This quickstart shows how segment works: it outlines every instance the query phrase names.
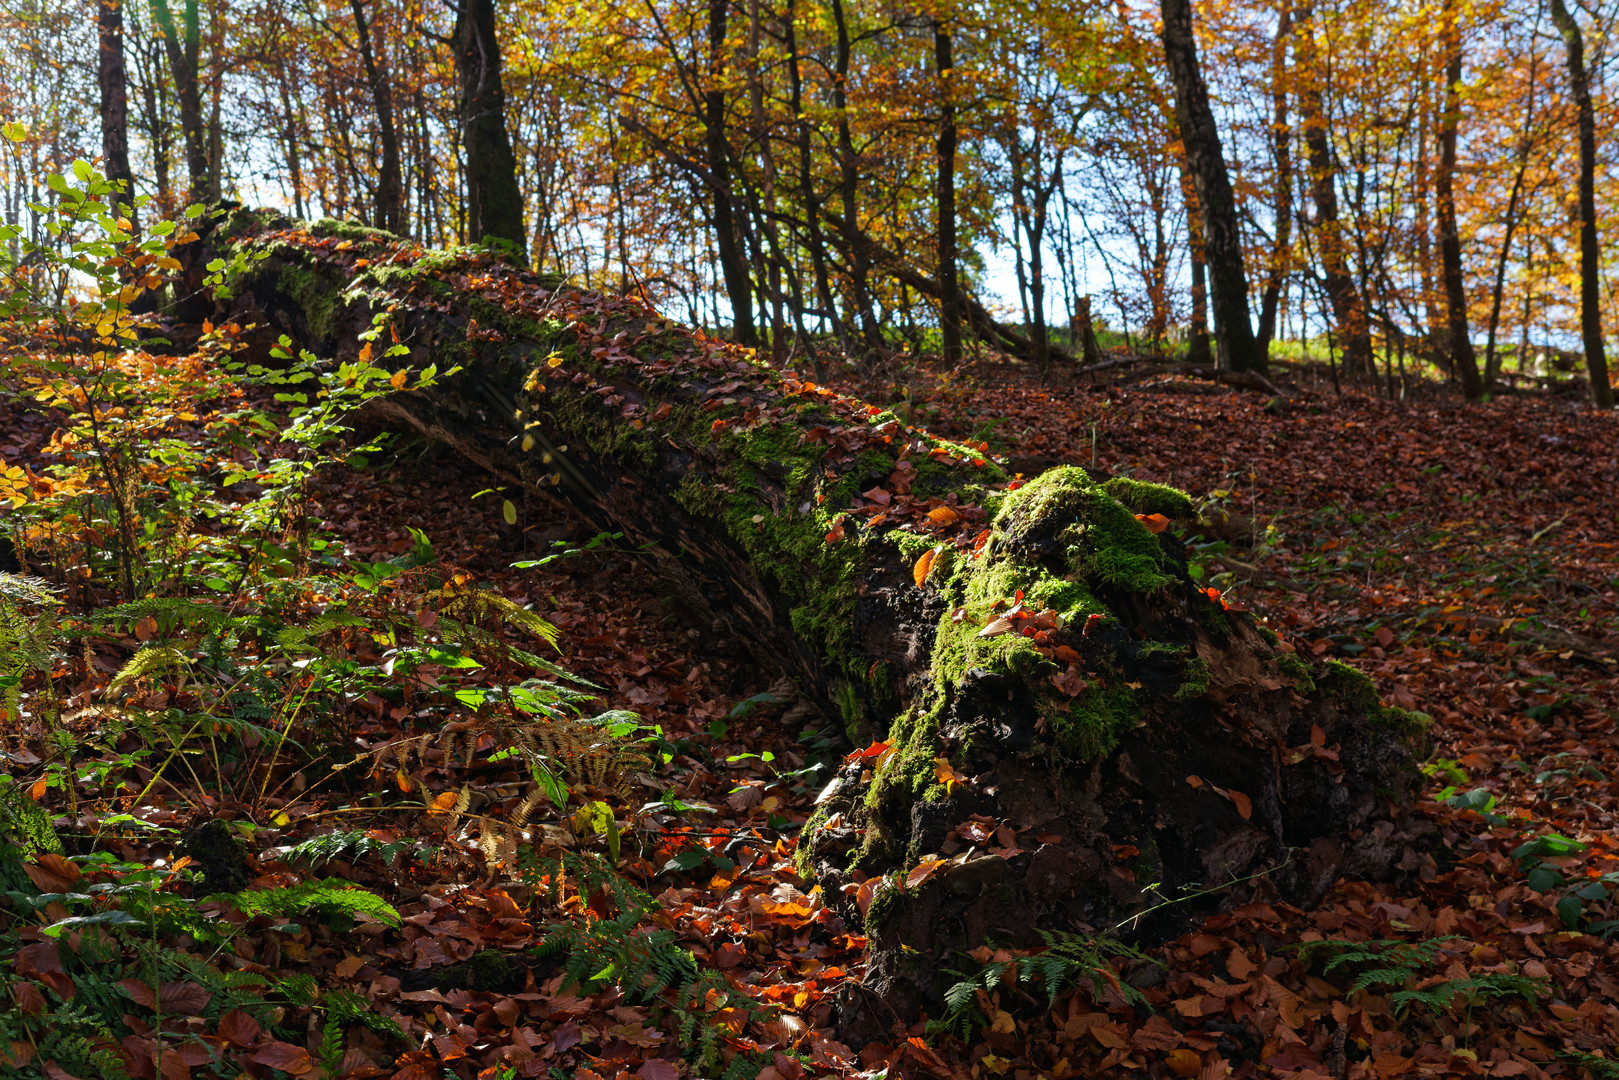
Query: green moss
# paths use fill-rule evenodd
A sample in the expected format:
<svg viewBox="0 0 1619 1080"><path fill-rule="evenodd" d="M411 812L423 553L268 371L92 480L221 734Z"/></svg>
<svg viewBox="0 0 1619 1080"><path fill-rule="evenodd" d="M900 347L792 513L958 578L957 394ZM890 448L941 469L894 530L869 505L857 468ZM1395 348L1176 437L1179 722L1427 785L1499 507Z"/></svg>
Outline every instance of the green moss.
<svg viewBox="0 0 1619 1080"><path fill-rule="evenodd" d="M1303 693L1311 693L1317 688L1310 665L1294 653L1278 653L1275 658L1276 664L1283 674L1292 679L1299 691Z"/></svg>
<svg viewBox="0 0 1619 1080"><path fill-rule="evenodd" d="M846 734L852 744L858 745L861 740L860 730L866 718L864 709L854 685L848 682L840 682L836 694L836 699Z"/></svg>
<svg viewBox="0 0 1619 1080"><path fill-rule="evenodd" d="M277 278L277 288L296 303L306 314L312 335L319 339L328 339L333 335L337 319L344 307L342 293L308 267L289 264L284 266Z"/></svg>
<svg viewBox="0 0 1619 1080"><path fill-rule="evenodd" d="M1041 540L1052 538L1063 545L1071 569L1095 585L1140 594L1153 593L1173 585L1175 579L1166 572L1168 562L1157 537L1142 524L1129 509L1098 487L1083 469L1071 466L1052 469L1005 497L995 520L997 530L1015 544L1020 537Z"/></svg>
<svg viewBox="0 0 1619 1080"><path fill-rule="evenodd" d="M1139 705L1130 686L1115 681L1107 685L1092 681L1088 689L1050 718L1050 725L1062 748L1073 758L1080 761L1095 760L1111 751L1121 735L1131 729L1139 719Z"/></svg>
<svg viewBox="0 0 1619 1080"><path fill-rule="evenodd" d="M367 241L385 244L396 242L399 238L395 235L384 230L371 228L357 223L330 218L322 218L309 224L308 229L311 234L317 237L363 242Z"/></svg>
<svg viewBox="0 0 1619 1080"><path fill-rule="evenodd" d="M1207 662L1200 657L1190 659L1185 668L1183 682L1174 695L1176 700L1183 701L1194 699L1207 693L1212 677L1212 672Z"/></svg>
<svg viewBox="0 0 1619 1080"><path fill-rule="evenodd" d="M1196 517L1195 507L1188 496L1180 490L1164 485L1136 480L1121 476L1112 478L1100 485L1102 490L1135 513L1144 515L1159 514L1176 520Z"/></svg>
<svg viewBox="0 0 1619 1080"><path fill-rule="evenodd" d="M1427 713L1390 706L1379 706L1370 715L1376 725L1394 732L1407 739L1418 739L1428 735L1432 725L1432 718Z"/></svg>
<svg viewBox="0 0 1619 1080"><path fill-rule="evenodd" d="M865 928L868 934L877 929L887 920L898 907L900 898L905 893L896 882L891 882L888 887L881 889L872 900L865 916Z"/></svg>
<svg viewBox="0 0 1619 1080"><path fill-rule="evenodd" d="M1359 670L1340 661L1333 660L1326 663L1316 681L1321 691L1328 696L1339 700L1347 712L1371 716L1380 708L1375 685L1371 678Z"/></svg>

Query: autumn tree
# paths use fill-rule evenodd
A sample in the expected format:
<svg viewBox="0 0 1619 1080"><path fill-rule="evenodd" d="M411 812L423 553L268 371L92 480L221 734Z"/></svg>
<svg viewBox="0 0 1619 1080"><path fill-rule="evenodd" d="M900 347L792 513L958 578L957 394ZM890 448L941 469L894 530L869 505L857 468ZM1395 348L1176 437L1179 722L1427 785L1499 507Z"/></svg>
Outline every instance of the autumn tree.
<svg viewBox="0 0 1619 1080"><path fill-rule="evenodd" d="M1611 409L1615 403L1605 356L1601 316L1600 256L1595 197L1596 140L1594 111L1590 86L1590 75L1585 62L1583 33L1563 0L1549 0L1552 19L1564 43L1571 95L1577 109L1578 153L1577 187L1580 259L1580 325L1592 401L1598 408Z"/></svg>
<svg viewBox="0 0 1619 1080"><path fill-rule="evenodd" d="M1249 318L1248 289L1235 201L1197 52L1190 0L1162 0L1162 43L1175 90L1176 111L1182 142L1197 193L1202 221L1203 254L1209 275L1217 358L1221 366L1237 371L1265 371L1267 362L1256 341Z"/></svg>

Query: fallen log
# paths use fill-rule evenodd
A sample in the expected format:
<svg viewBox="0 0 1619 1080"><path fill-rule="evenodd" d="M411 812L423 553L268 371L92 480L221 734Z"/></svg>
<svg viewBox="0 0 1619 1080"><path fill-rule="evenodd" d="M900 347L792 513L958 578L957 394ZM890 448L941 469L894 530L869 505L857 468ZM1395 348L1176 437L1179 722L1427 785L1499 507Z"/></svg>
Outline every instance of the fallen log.
<svg viewBox="0 0 1619 1080"><path fill-rule="evenodd" d="M1174 934L1234 896L1269 895L1310 903L1343 874L1385 877L1422 866L1402 805L1426 739L1426 717L1381 705L1369 679L1343 664L1316 665L1187 575L1186 550L1168 525L1194 516L1187 496L1166 487L1061 466L1026 482L1013 480L979 448L937 438L884 411L760 362L752 353L664 319L637 300L566 289L477 252L436 253L368 231L239 215L214 242L248 245L265 257L214 319L260 323L328 356L352 357L379 313L418 363L463 368L431 391L398 393L380 403L385 418L445 443L501 480L573 506L593 522L655 545L668 585L839 721L856 750L800 833L799 862L844 920L868 933L873 957L863 985L845 1000L841 1027L851 1041L885 1036L892 1020L938 1009L957 951L978 945L1039 946L1041 929Z"/></svg>

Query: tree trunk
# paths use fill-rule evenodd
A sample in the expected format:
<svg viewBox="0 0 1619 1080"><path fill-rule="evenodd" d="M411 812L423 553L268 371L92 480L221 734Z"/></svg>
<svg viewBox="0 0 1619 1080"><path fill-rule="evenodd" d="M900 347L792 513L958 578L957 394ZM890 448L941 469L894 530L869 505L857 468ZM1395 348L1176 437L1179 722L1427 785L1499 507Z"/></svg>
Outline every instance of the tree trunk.
<svg viewBox="0 0 1619 1080"><path fill-rule="evenodd" d="M200 27L197 0L186 0L183 12L184 28L176 27L168 0L151 0L155 25L163 40L179 103L181 126L188 170L189 198L191 202L206 202L215 185L211 175L207 133L203 118L199 79Z"/></svg>
<svg viewBox="0 0 1619 1080"><path fill-rule="evenodd" d="M1211 364L1213 360L1208 329L1207 300L1207 278L1201 222L1201 211L1195 187L1183 154L1180 160L1183 201L1186 207L1191 286L1191 321L1188 343L1187 361L1196 364Z"/></svg>
<svg viewBox="0 0 1619 1080"><path fill-rule="evenodd" d="M839 183L843 228L841 232L848 258L854 305L865 349L876 349L882 345L881 332L876 322L869 285L871 255L868 237L860 224L857 209L859 189L859 160L854 144L847 103L847 87L852 56L852 45L843 0L830 0L836 32L836 46L832 101L837 120Z"/></svg>
<svg viewBox="0 0 1619 1080"><path fill-rule="evenodd" d="M1376 377L1376 371L1364 301L1349 268L1342 224L1339 219L1335 166L1320 82L1312 20L1313 7L1301 6L1296 24L1298 64L1305 82L1300 97L1305 141L1309 157L1310 193L1316 209L1314 224L1317 233L1325 286L1344 353L1344 370L1352 377Z"/></svg>
<svg viewBox="0 0 1619 1080"><path fill-rule="evenodd" d="M498 241L512 246L519 258L526 258L527 243L522 198L516 175L517 164L506 128L505 103L493 0L462 0L457 12L454 40L461 95L461 139L466 168L466 238L471 243Z"/></svg>
<svg viewBox="0 0 1619 1080"><path fill-rule="evenodd" d="M936 22L934 28L934 48L941 107L936 151L937 157L937 271L940 288L940 319L943 361L950 364L959 363L962 353L962 339L958 277L957 227L955 195L955 164L958 136L952 79L953 65L951 34L941 23Z"/></svg>
<svg viewBox="0 0 1619 1080"><path fill-rule="evenodd" d="M1276 172L1272 210L1275 232L1271 266L1262 292L1255 347L1266 354L1275 336L1278 312L1283 289L1291 269L1292 184L1293 178L1286 57L1288 40L1292 31L1292 18L1289 0L1282 0L1276 33L1272 45L1271 89L1273 118L1271 135L1274 164Z"/></svg>
<svg viewBox="0 0 1619 1080"><path fill-rule="evenodd" d="M1459 92L1462 73L1462 54L1454 0L1446 0L1442 32L1446 49L1444 109L1439 132L1440 155L1435 181L1441 265L1447 312L1446 341L1451 366L1468 401L1481 400L1484 390L1470 336L1466 289L1453 187L1461 106Z"/></svg>
<svg viewBox="0 0 1619 1080"><path fill-rule="evenodd" d="M1209 275L1218 363L1231 370L1264 372L1268 363L1264 352L1258 347L1249 318L1247 283L1235 200L1196 50L1190 0L1161 0L1162 40L1175 91L1176 111L1184 147L1202 210L1205 259Z"/></svg>
<svg viewBox="0 0 1619 1080"><path fill-rule="evenodd" d="M134 223L137 219L134 202L136 195L134 179L129 160L128 143L129 120L122 5L122 0L99 0L97 5L99 110L105 175L109 180L123 184L119 197L127 206L126 216Z"/></svg>
<svg viewBox="0 0 1619 1080"><path fill-rule="evenodd" d="M727 135L725 91L723 81L729 0L709 0L708 12L709 76L703 95L704 146L712 200L712 218L721 272L732 311L732 331L736 341L751 348L757 342L752 303L752 282L738 233L731 177L731 155Z"/></svg>
<svg viewBox="0 0 1619 1080"><path fill-rule="evenodd" d="M1602 409L1612 409L1615 400L1607 369L1601 323L1600 270L1600 249L1595 209L1594 178L1596 155L1594 116L1589 74L1585 63L1582 31L1562 0L1551 0L1552 18L1564 42L1572 95L1576 103L1579 147L1578 195L1580 221L1581 330L1593 404Z"/></svg>
<svg viewBox="0 0 1619 1080"><path fill-rule="evenodd" d="M382 153L375 196L374 226L400 235L404 231L403 212L404 195L402 185L400 145L394 116L391 79L386 67L386 57L381 54L382 44L380 40L373 45L372 28L366 16L363 0L351 0L351 8L356 27L360 53L367 78L377 119Z"/></svg>
<svg viewBox="0 0 1619 1080"><path fill-rule="evenodd" d="M711 629L709 646L740 641L768 672L785 674L861 747L884 735L836 777L799 839L799 863L846 922L871 936L872 969L842 1009L846 1040L883 1036L894 1016L936 1015L956 950L982 944L1039 945L1038 930L1096 930L1140 916L1139 933L1172 933L1255 889L1241 880L1265 874L1270 893L1308 904L1342 874L1386 874L1420 866L1398 804L1416 776L1426 718L1380 706L1370 679L1339 663L1316 667L1189 578L1184 545L1161 525L1193 515L1191 500L1170 488L1063 467L1019 485L974 449L946 442L823 387L779 376L736 347L670 325L635 298L548 289L533 275L476 255L431 273L418 269L421 249L366 240L344 248L286 230L260 239L267 252L234 301L337 359L352 358L375 313L388 311L413 364L464 365L432 391L400 394L376 402L377 418L439 439L504 483L574 505L591 523L647 543L649 569ZM976 814L1008 826L992 842L951 839Z"/></svg>

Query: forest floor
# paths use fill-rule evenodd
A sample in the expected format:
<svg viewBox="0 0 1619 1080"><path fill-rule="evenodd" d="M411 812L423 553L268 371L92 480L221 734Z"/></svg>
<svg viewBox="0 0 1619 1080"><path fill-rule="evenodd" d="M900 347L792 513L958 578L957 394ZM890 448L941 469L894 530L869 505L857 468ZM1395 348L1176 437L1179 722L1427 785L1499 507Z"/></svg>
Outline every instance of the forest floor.
<svg viewBox="0 0 1619 1080"><path fill-rule="evenodd" d="M919 1022L857 1052L837 1042L832 1024L839 987L860 977L863 943L793 871L794 830L843 751L781 687L771 695L736 643L681 621L625 541L586 548L582 524L533 514L508 525L482 478L420 444L378 469L330 474L314 494L323 523L353 558L378 560L411 550L410 525L428 533L439 557L560 627L560 664L603 688L597 707L632 710L659 729L641 801L713 806L709 815L648 810L622 837L621 874L657 901L637 914L717 974L706 1017L766 1080L815 1075L978 1078L1519 1076L1619 1078L1619 830L1619 534L1615 419L1551 400L1508 399L1468 408L1437 392L1400 403L1301 379L1281 401L1174 379L1130 386L1040 384L1009 368L911 377L907 386L852 380L845 389L903 408L936 433L986 440L1018 469L1072 461L1186 488L1220 522L1195 546L1204 579L1311 655L1362 667L1390 703L1431 713L1437 742L1423 807L1440 839L1406 889L1342 882L1314 911L1250 902L1118 969L1146 998L1133 1005L1104 977L1067 991L1048 1009L1043 988L1012 978L979 1000L983 1020L964 1042ZM256 887L286 886L300 871L288 851L334 826L363 830L369 841L328 857L321 874L362 882L397 908L403 925L251 925L234 946L236 969L311 976L320 992L350 991L403 1026L406 1045L363 1024L331 1028L312 996L276 1012L276 1025L193 1002L192 1049L147 1059L157 1027L188 1015L184 979L124 1044L137 1075L319 1075L323 1057L344 1077L531 1077L664 1080L726 1072L686 1061L694 1035L656 1002L636 1001L606 975L569 988L558 964L518 953L546 936L538 878L487 873L473 837L399 790L381 806L312 776L261 802L248 860ZM0 401L0 460L40 466L52 418ZM148 797L169 827L242 809L179 779ZM357 701L358 732L377 743L393 723L382 701ZM19 778L47 752L27 729L5 737ZM14 970L25 977L56 955L28 928ZM440 808L470 773L444 765L427 792ZM602 893L581 888L562 911L609 910ZM565 549L578 553L523 572L511 563ZM494 949L523 963L478 967ZM1017 957L985 951L961 967ZM130 845L126 857L169 850Z"/></svg>

